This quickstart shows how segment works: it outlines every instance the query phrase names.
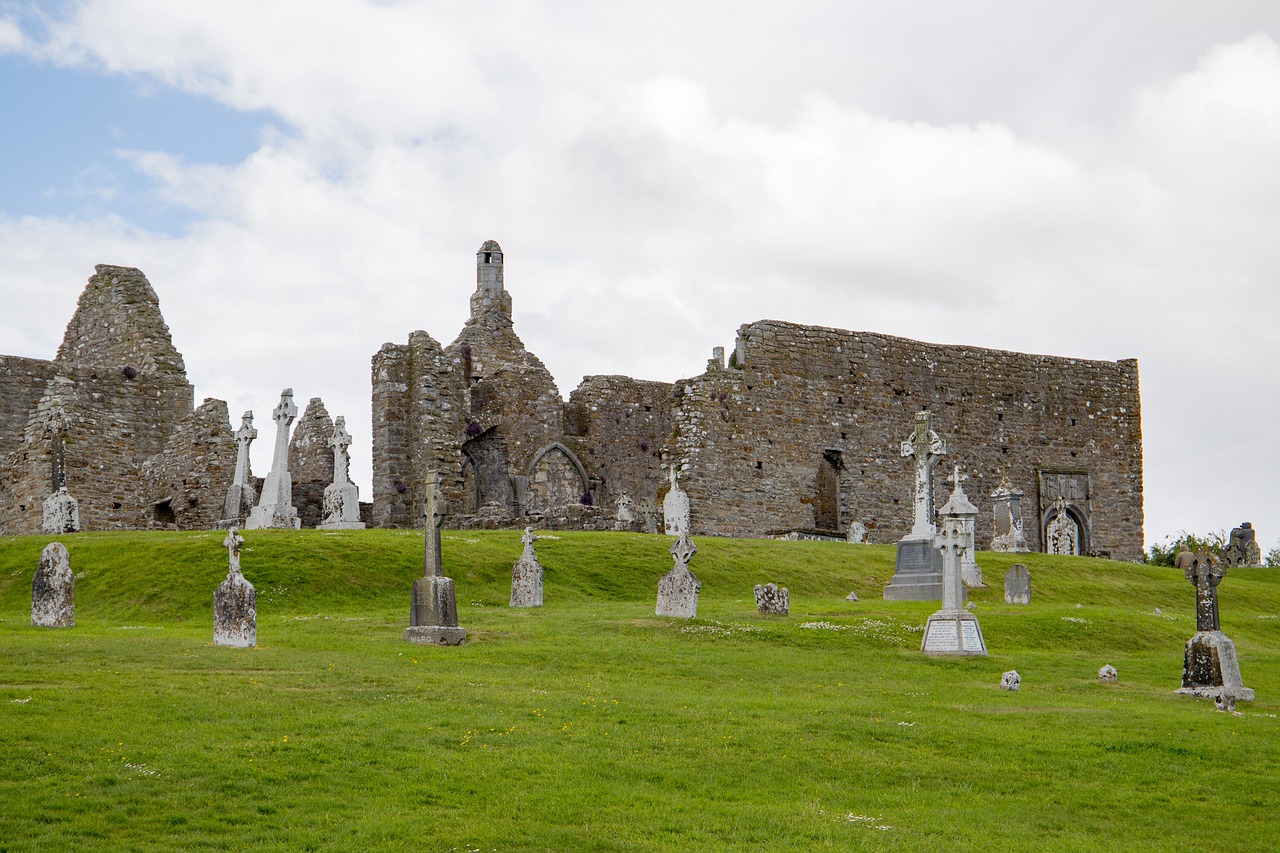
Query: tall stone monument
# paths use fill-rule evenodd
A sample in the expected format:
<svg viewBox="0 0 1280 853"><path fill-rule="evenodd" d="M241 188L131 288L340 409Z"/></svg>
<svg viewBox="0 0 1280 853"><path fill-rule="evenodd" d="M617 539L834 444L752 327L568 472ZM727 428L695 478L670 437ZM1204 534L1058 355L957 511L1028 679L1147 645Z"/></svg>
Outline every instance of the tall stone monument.
<svg viewBox="0 0 1280 853"><path fill-rule="evenodd" d="M74 627L74 576L71 570L68 551L60 542L52 542L43 549L38 568L34 576L32 586L31 625L37 627Z"/></svg>
<svg viewBox="0 0 1280 853"><path fill-rule="evenodd" d="M972 524L978 513L977 509L958 488L941 511L942 529L935 538L934 545L941 554L943 565L943 608L931 615L926 623L921 650L929 655L950 656L987 656L987 648L976 616L963 607L964 586L961 574L961 564L966 545L966 520Z"/></svg>
<svg viewBox="0 0 1280 853"><path fill-rule="evenodd" d="M900 452L904 458L913 458L915 471L913 500L914 514L912 530L897 545L894 576L883 592L885 600L942 600L942 558L932 543L936 532L933 522L932 469L935 458L946 454L946 444L932 428L930 411L925 410L917 413L912 437L901 443Z"/></svg>
<svg viewBox="0 0 1280 853"><path fill-rule="evenodd" d="M290 387L282 391L280 402L273 411L273 418L277 428L272 467L265 481L258 505L251 512L245 526L246 529L264 529L268 528L299 529L301 524L296 507L292 504L292 481L288 466L289 430L298 413L297 407L293 402L293 392Z"/></svg>
<svg viewBox="0 0 1280 853"><path fill-rule="evenodd" d="M677 479L676 467L673 463L669 471L670 487L663 501L664 526L666 535L679 536L683 533L688 532L690 527L690 504L688 496L679 486Z"/></svg>
<svg viewBox="0 0 1280 853"><path fill-rule="evenodd" d="M331 444L333 449L334 467L334 482L326 488L324 494L324 520L318 525L318 529L364 529L365 525L360 519L359 495L358 488L349 478L349 458L348 449L352 438L345 428L345 416L336 417Z"/></svg>
<svg viewBox="0 0 1280 853"><path fill-rule="evenodd" d="M543 607L543 568L535 555L534 544L538 538L531 527L527 527L521 538L524 548L521 556L513 567L511 593L509 607Z"/></svg>
<svg viewBox="0 0 1280 853"><path fill-rule="evenodd" d="M444 645L462 645L466 639L466 630L459 627L453 579L443 576L441 544L441 529L448 511L441 490L441 479L438 473L433 474L427 485L424 548L424 576L414 581L412 591L410 625L404 632L404 639L414 643Z"/></svg>
<svg viewBox="0 0 1280 853"><path fill-rule="evenodd" d="M77 532L80 528L80 524L77 501L69 494L66 484L65 446L68 421L61 403L55 401L48 414L46 428L51 439L52 453L52 493L42 504L42 532L48 535L59 535Z"/></svg>
<svg viewBox="0 0 1280 853"><path fill-rule="evenodd" d="M256 645L256 589L243 576L240 563L240 550L244 541L235 527L230 527L223 543L229 553L229 569L226 579L219 585L214 594L214 645L250 649Z"/></svg>
<svg viewBox="0 0 1280 853"><path fill-rule="evenodd" d="M256 490L250 479L250 446L259 434L253 423L253 411L243 412L241 425L234 435L237 445L237 456L232 482L224 499L221 519L218 524L219 529L234 527L238 528L245 524L257 501Z"/></svg>
<svg viewBox="0 0 1280 853"><path fill-rule="evenodd" d="M1222 551L1222 559L1227 567L1260 567L1262 563L1261 552L1256 540L1256 534L1251 523L1246 521L1231 531L1227 545Z"/></svg>
<svg viewBox="0 0 1280 853"><path fill-rule="evenodd" d="M681 531L678 540L669 548L674 560L674 567L659 580L656 615L686 618L696 618L698 596L702 585L689 567L689 562L698 550L686 531Z"/></svg>
<svg viewBox="0 0 1280 853"><path fill-rule="evenodd" d="M994 516L994 535L991 550L1004 553L1026 553L1030 550L1026 543L1021 505L1022 491L1013 487L1006 468L1002 473L1002 481L992 493Z"/></svg>
<svg viewBox="0 0 1280 853"><path fill-rule="evenodd" d="M1228 700L1254 700L1254 691L1243 686L1234 644L1221 630L1218 608L1217 588L1227 568L1214 554L1202 549L1193 555L1188 551L1179 552L1174 563L1183 569L1185 576L1196 588L1197 633L1186 644L1182 686L1176 693L1212 698L1222 697Z"/></svg>

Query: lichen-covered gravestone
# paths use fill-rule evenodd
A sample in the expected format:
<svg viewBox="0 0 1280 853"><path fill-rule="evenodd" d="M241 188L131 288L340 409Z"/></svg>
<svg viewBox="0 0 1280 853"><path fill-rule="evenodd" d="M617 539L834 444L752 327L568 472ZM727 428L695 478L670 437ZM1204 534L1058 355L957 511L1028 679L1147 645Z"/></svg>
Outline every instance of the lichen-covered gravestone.
<svg viewBox="0 0 1280 853"><path fill-rule="evenodd" d="M1011 692L1019 691L1021 682L1020 674L1015 670L1010 670L1002 673L1001 688Z"/></svg>
<svg viewBox="0 0 1280 853"><path fill-rule="evenodd" d="M1028 567L1022 564L1015 564L1005 573L1005 600L1007 604L1029 605L1031 601L1031 579Z"/></svg>
<svg viewBox="0 0 1280 853"><path fill-rule="evenodd" d="M510 602L510 607L541 607L543 603L543 568L535 555L534 544L538 538L531 527L527 527L521 539L524 548L521 556L513 568Z"/></svg>
<svg viewBox="0 0 1280 853"><path fill-rule="evenodd" d="M1254 700L1254 691L1243 686L1234 644L1221 630L1218 608L1217 587L1225 573L1225 567L1216 556L1201 549L1192 556L1185 552L1178 555L1176 564L1183 568L1186 578L1195 586L1197 593L1197 632L1186 644L1182 686L1176 693L1212 698L1223 697L1230 700Z"/></svg>
<svg viewBox="0 0 1280 853"><path fill-rule="evenodd" d="M74 627L74 576L71 570L68 551L61 543L52 542L43 549L38 568L33 579L32 590L31 625L38 627Z"/></svg>
<svg viewBox="0 0 1280 853"><path fill-rule="evenodd" d="M755 585L754 590L758 611L764 614L785 615L789 614L789 590L785 587L779 588L776 584L767 583L762 585Z"/></svg>
<svg viewBox="0 0 1280 853"><path fill-rule="evenodd" d="M1007 467L1002 474L1002 481L992 493L994 518L994 535L991 546L991 551L1010 553L1024 553L1030 550L1026 543L1021 506L1022 491L1013 487L1008 478Z"/></svg>
<svg viewBox="0 0 1280 853"><path fill-rule="evenodd" d="M1260 567L1262 563L1260 548L1256 540L1256 534L1251 523L1246 521L1231 531L1227 546L1222 549L1222 560L1227 567Z"/></svg>
<svg viewBox="0 0 1280 853"><path fill-rule="evenodd" d="M1101 683L1118 683L1118 672L1114 666L1107 664L1099 669L1098 678Z"/></svg>
<svg viewBox="0 0 1280 853"><path fill-rule="evenodd" d="M414 581L412 591L410 625L404 632L404 639L415 643L441 645L460 645L466 642L466 630L459 627L453 579L443 576L441 545L441 531L446 515L446 506L441 491L441 478L435 473L428 482L426 504L426 525L424 543L424 576Z"/></svg>
<svg viewBox="0 0 1280 853"><path fill-rule="evenodd" d="M256 644L256 589L243 576L240 563L240 550L244 540L233 526L228 531L223 543L229 553L229 568L227 576L214 593L214 645L252 649Z"/></svg>
<svg viewBox="0 0 1280 853"><path fill-rule="evenodd" d="M687 531L683 531L676 542L669 548L674 560L674 567L659 581L656 615L689 618L696 618L698 596L701 588L700 582L689 568L689 563L697 549L693 542L689 539Z"/></svg>

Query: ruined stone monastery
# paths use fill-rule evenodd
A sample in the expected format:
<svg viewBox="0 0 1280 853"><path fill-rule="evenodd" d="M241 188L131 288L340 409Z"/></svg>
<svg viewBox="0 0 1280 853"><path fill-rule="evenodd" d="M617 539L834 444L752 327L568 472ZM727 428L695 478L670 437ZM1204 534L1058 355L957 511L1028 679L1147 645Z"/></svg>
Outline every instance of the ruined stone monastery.
<svg viewBox="0 0 1280 853"><path fill-rule="evenodd" d="M672 466L690 500L693 534L758 536L797 531L836 536L860 524L872 542L895 542L912 527L913 462L899 453L919 410L928 410L949 451L936 462L942 472L958 465L970 478L965 488L980 509L977 547L987 549L993 536L991 494L1005 475L1022 493L1027 545L1044 551L1045 529L1062 512L1076 528L1080 551L1140 560L1143 541L1141 421L1137 362L1094 361L925 343L889 336L764 320L742 326L727 359L718 347L700 375L670 383L615 376L587 376L565 402L543 363L526 349L512 326L512 298L505 288L502 248L490 240L477 253L477 283L467 324L447 347L418 330L403 344L385 344L372 358L373 495L365 516L376 527L420 526L428 477L440 473L451 525L615 529L618 501L661 506ZM82 529L214 526L236 462L227 404L211 399L198 406L148 280L135 269L100 266L89 282L54 361L0 356L0 534L39 532L41 503L49 494L55 453L54 422L63 423L66 488L79 500ZM290 454L295 499L306 526L315 525L305 508L333 471L324 467L332 421L315 398L296 426Z"/></svg>

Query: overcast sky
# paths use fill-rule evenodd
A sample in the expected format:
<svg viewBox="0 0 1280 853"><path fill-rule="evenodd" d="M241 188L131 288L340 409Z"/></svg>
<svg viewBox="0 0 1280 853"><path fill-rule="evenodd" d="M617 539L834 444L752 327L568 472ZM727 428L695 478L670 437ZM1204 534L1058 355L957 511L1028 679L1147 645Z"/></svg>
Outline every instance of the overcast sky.
<svg viewBox="0 0 1280 853"><path fill-rule="evenodd" d="M255 472L270 469L270 410L288 385L301 405L318 395L353 433L353 477L369 499L371 355L421 328L447 345L463 325L474 284L474 254L486 238L502 243L517 332L568 394L586 374L616 373L667 381L701 372L713 346L731 346L738 325L765 318L881 332L923 340L1097 359L1138 358L1142 379L1147 543L1183 530L1205 532L1253 520L1264 552L1280 543L1280 451L1271 435L1280 420L1280 3L1269 2L952 2L385 2L276 0L44 2L0 1L0 353L51 359L95 263L139 266L151 281L197 393L258 413Z"/></svg>

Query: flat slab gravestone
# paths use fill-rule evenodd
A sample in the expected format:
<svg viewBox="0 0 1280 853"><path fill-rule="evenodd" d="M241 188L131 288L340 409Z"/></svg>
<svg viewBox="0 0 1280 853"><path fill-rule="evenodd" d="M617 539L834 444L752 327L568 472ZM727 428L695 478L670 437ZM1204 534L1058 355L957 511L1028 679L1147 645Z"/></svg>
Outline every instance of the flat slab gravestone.
<svg viewBox="0 0 1280 853"><path fill-rule="evenodd" d="M1005 573L1005 602L1009 604L1026 605L1031 604L1031 579L1029 569L1024 564L1015 564Z"/></svg>
<svg viewBox="0 0 1280 853"><path fill-rule="evenodd" d="M36 627L74 627L74 575L71 570L68 551L60 542L53 542L44 547L32 585L31 624Z"/></svg>
<svg viewBox="0 0 1280 853"><path fill-rule="evenodd" d="M696 618L698 596L702 584L689 568L689 563L697 549L685 530L670 549L675 565L659 582L656 615L686 618Z"/></svg>
<svg viewBox="0 0 1280 853"><path fill-rule="evenodd" d="M534 544L538 538L534 533L532 527L527 527L521 539L525 549L513 568L509 607L543 607L543 568L535 555Z"/></svg>
<svg viewBox="0 0 1280 853"><path fill-rule="evenodd" d="M214 645L240 648L253 648L256 644L256 589L243 576L240 563L240 550L244 540L233 526L228 531L223 543L229 552L229 568L227 577L214 592Z"/></svg>
<svg viewBox="0 0 1280 853"><path fill-rule="evenodd" d="M789 614L789 590L785 587L779 587L771 582L753 587L758 610L761 614L784 615Z"/></svg>
<svg viewBox="0 0 1280 853"><path fill-rule="evenodd" d="M460 645L465 643L467 631L459 626L453 580L442 574L441 531L447 510L440 488L440 478L437 473L427 484L426 525L424 541L424 576L413 582L411 601L410 625L404 632L404 639L414 643L437 645Z"/></svg>

